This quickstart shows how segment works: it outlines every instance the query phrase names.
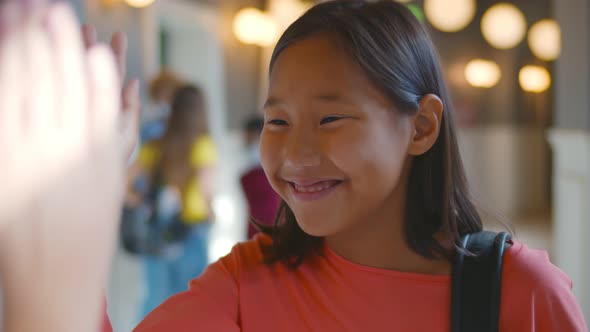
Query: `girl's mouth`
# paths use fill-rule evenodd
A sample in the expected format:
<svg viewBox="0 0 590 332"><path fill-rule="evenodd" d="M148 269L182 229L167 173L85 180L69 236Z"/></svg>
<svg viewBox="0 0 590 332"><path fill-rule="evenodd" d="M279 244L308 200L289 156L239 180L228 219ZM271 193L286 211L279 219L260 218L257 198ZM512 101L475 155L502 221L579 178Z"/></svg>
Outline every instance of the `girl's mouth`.
<svg viewBox="0 0 590 332"><path fill-rule="evenodd" d="M312 201L317 200L326 196L335 190L343 181L337 180L325 180L307 184L303 184L289 181L289 184L293 192L294 197L299 200L306 201Z"/></svg>

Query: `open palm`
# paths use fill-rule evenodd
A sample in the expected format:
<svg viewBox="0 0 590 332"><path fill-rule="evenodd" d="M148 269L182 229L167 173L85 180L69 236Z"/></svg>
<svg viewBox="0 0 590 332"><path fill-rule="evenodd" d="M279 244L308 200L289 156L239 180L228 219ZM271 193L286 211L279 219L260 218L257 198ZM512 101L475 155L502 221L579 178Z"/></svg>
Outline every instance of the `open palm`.
<svg viewBox="0 0 590 332"><path fill-rule="evenodd" d="M86 52L74 13L64 4L56 4L47 9L37 8L25 21L0 30L0 203L0 276L3 282L7 306L6 321L7 331L89 331L88 327L98 323L103 289L116 239L118 218L124 185L125 162L134 133L121 130L121 70L110 46L91 44ZM2 5L3 14L20 10L18 1ZM132 86L126 93L137 96L136 87ZM129 137L130 142L122 143L123 137ZM68 314L67 320L60 320L64 313ZM27 313L24 320L18 313Z"/></svg>

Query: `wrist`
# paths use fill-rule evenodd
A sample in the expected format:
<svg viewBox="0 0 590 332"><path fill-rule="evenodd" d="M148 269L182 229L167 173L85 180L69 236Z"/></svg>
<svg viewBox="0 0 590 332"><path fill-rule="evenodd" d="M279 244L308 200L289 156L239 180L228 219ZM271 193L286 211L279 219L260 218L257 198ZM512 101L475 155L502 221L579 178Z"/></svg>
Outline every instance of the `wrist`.
<svg viewBox="0 0 590 332"><path fill-rule="evenodd" d="M5 289L4 296L4 332L60 331L64 332L97 331L101 322L101 316L103 299L100 293L89 294L89 292L79 293L69 292L59 287L60 292L56 292L47 288L41 289L28 287Z"/></svg>

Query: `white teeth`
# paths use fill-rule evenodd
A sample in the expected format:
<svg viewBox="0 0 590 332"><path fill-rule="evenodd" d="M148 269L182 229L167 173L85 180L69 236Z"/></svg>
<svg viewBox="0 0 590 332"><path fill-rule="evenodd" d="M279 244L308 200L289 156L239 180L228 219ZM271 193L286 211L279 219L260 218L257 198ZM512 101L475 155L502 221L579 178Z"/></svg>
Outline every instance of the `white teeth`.
<svg viewBox="0 0 590 332"><path fill-rule="evenodd" d="M334 183L332 182L323 182L325 183L315 185L307 186L301 186L297 184L294 184L295 189L300 192L308 193L319 192L328 189L334 185Z"/></svg>

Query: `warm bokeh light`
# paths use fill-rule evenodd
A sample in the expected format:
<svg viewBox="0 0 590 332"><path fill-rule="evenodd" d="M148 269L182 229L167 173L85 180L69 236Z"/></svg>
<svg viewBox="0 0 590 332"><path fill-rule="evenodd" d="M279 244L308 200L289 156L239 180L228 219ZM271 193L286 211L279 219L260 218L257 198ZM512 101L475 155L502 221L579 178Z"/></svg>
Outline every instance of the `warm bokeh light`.
<svg viewBox="0 0 590 332"><path fill-rule="evenodd" d="M528 92L539 93L546 91L550 87L551 83L551 76L547 69L544 68L544 67L532 65L528 65L519 70L519 82L522 89Z"/></svg>
<svg viewBox="0 0 590 332"><path fill-rule="evenodd" d="M137 8L141 8L146 7L150 5L155 1L153 0L125 0L128 5Z"/></svg>
<svg viewBox="0 0 590 332"><path fill-rule="evenodd" d="M273 17L255 8L244 8L238 12L234 19L233 28L234 33L241 42L248 44L254 44L260 46L269 46L275 43L278 37L278 27Z"/></svg>
<svg viewBox="0 0 590 332"><path fill-rule="evenodd" d="M429 22L436 28L442 31L449 32L455 32L464 28L472 21L476 11L476 5L475 0L424 0L424 12Z"/></svg>
<svg viewBox="0 0 590 332"><path fill-rule="evenodd" d="M479 59L472 60L466 65L464 75L465 73L465 78L469 84L475 87L486 88L490 88L496 85L499 81L501 77L501 71L499 66L495 62L487 60Z"/></svg>
<svg viewBox="0 0 590 332"><path fill-rule="evenodd" d="M561 50L561 33L559 24L555 20L549 19L544 19L534 24L530 29L528 35L528 43L530 48L534 55L543 60L548 61L553 61L559 57Z"/></svg>
<svg viewBox="0 0 590 332"><path fill-rule="evenodd" d="M481 21L481 28L484 38L493 46L499 49L506 49L513 48L521 42L525 35L526 31L526 20L523 13L514 5L506 3L499 3L489 8L484 14Z"/></svg>
<svg viewBox="0 0 590 332"><path fill-rule="evenodd" d="M282 30L284 30L292 23L302 15L309 9L314 5L310 2L306 2L299 0L295 1L273 1L269 2L268 8L268 12L274 17L276 21L279 25Z"/></svg>

